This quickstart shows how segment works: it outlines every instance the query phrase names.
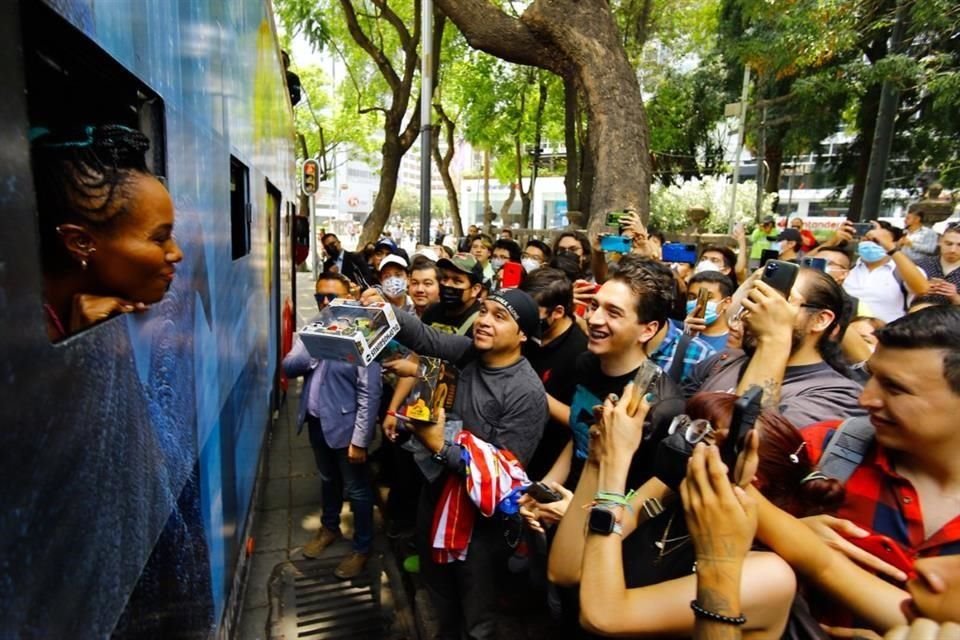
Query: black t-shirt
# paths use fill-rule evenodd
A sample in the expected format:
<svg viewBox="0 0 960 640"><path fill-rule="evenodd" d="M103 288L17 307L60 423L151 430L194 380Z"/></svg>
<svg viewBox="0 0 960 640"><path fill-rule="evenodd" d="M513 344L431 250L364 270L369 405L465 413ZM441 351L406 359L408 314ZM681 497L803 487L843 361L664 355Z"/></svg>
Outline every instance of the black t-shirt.
<svg viewBox="0 0 960 640"><path fill-rule="evenodd" d="M571 404L570 424L575 446L572 469L566 486L573 488L578 480L586 458L589 428L594 424L593 408L611 393L621 395L625 386L635 378L638 368L621 376L608 376L602 372L599 357L589 352L580 355L576 362L575 378L577 382ZM653 476L657 445L666 436L669 425L673 418L685 410L685 401L680 388L664 373L659 378L653 391L656 397L645 426L643 440L639 449L634 456L628 476L628 489L636 489Z"/></svg>
<svg viewBox="0 0 960 640"><path fill-rule="evenodd" d="M531 341L526 342L524 354L539 376L548 394L564 404L570 404L576 385L574 365L577 359L587 348L587 338L575 322L565 332L546 345L539 345ZM550 469L570 438L570 431L566 425L550 419L546 426L543 437L527 469L528 476L535 480L542 478Z"/></svg>
<svg viewBox="0 0 960 640"><path fill-rule="evenodd" d="M480 306L480 302L475 302L463 312L453 315L449 315L444 307L440 303L436 303L427 308L421 317L421 321L426 325L448 334L458 334L460 327L479 311ZM472 337L472 325L463 335Z"/></svg>

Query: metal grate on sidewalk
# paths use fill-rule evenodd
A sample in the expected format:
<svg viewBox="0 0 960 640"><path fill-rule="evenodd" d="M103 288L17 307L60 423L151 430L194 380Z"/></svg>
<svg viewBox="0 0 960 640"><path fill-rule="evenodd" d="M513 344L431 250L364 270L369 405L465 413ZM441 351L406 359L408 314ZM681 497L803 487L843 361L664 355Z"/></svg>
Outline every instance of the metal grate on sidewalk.
<svg viewBox="0 0 960 640"><path fill-rule="evenodd" d="M376 556L371 557L365 573L352 580L340 580L333 575L333 570L350 550L345 544L340 553L314 560L298 560L277 564L269 583L270 599L270 640L308 640L384 638L392 617L392 612L384 610L381 601L382 559ZM331 548L331 552L341 551L338 545Z"/></svg>

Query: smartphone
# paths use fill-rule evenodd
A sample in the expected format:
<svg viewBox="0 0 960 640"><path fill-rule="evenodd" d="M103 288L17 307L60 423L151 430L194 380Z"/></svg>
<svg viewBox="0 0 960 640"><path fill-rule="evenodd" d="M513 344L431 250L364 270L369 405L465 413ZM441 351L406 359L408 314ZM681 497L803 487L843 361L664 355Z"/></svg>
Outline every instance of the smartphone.
<svg viewBox="0 0 960 640"><path fill-rule="evenodd" d="M752 385L734 402L734 409L730 424L730 429L721 447L721 458L729 468L732 480L737 481L740 479L732 477L735 471L737 458L743 448L745 436L754 426L762 410L762 388L758 385Z"/></svg>
<svg viewBox="0 0 960 640"><path fill-rule="evenodd" d="M863 538L846 538L849 542L886 562L907 574L908 578L915 577L914 561L897 542L886 536L878 534L874 534Z"/></svg>
<svg viewBox="0 0 960 640"><path fill-rule="evenodd" d="M760 267L765 266L769 261L773 260L777 260L779 257L779 251L772 249L766 249L761 251L760 260Z"/></svg>
<svg viewBox="0 0 960 640"><path fill-rule="evenodd" d="M789 298L790 293L799 272L799 265L789 262L777 260L771 260L765 265L761 280L778 291L785 297Z"/></svg>
<svg viewBox="0 0 960 640"><path fill-rule="evenodd" d="M813 257L805 257L800 259L800 266L815 269L826 273L827 262L826 259Z"/></svg>
<svg viewBox="0 0 960 640"><path fill-rule="evenodd" d="M702 286L698 293L696 303L692 313L693 316L701 319L705 317L706 310L710 295L710 290Z"/></svg>
<svg viewBox="0 0 960 640"><path fill-rule="evenodd" d="M526 493L539 503L545 504L557 502L563 499L563 495L542 482L537 482L529 486Z"/></svg>
<svg viewBox="0 0 960 640"><path fill-rule="evenodd" d="M523 271L520 263L510 261L505 263L501 270L501 289L507 289L516 288L520 286Z"/></svg>
<svg viewBox="0 0 960 640"><path fill-rule="evenodd" d="M697 245L693 244L668 242L662 245L662 261L668 263L682 263L695 264L697 261Z"/></svg>
<svg viewBox="0 0 960 640"><path fill-rule="evenodd" d="M853 222L852 225L854 229L854 238L861 238L868 232L873 229L873 225L869 222L863 223L857 222Z"/></svg>
<svg viewBox="0 0 960 640"><path fill-rule="evenodd" d="M602 235L600 245L603 252L614 252L622 254L627 254L631 251L632 243L630 239L619 235Z"/></svg>
<svg viewBox="0 0 960 640"><path fill-rule="evenodd" d="M643 361L634 378L635 392L633 401L627 408L628 414L635 415L636 411L641 399L648 393L653 390L663 372L661 368L649 359Z"/></svg>
<svg viewBox="0 0 960 640"><path fill-rule="evenodd" d="M627 211L612 211L607 214L606 221L606 226L610 227L614 227L618 229L618 234L622 234L623 230L622 218L627 215Z"/></svg>

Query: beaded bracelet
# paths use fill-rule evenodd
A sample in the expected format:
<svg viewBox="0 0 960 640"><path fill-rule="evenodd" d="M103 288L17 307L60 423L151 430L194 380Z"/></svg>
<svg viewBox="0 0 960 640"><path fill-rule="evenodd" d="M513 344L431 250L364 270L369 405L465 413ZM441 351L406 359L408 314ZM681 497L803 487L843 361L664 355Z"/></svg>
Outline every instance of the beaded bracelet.
<svg viewBox="0 0 960 640"><path fill-rule="evenodd" d="M745 624L746 618L742 614L736 617L732 617L726 616L704 609L698 604L697 600L692 600L689 607L694 611L695 617L725 624L735 625L739 626Z"/></svg>

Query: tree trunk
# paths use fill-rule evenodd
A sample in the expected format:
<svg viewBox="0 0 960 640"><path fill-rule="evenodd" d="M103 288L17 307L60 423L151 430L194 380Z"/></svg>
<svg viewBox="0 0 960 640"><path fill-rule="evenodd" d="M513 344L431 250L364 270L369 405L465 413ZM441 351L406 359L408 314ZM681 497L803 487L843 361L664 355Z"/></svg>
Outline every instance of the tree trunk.
<svg viewBox="0 0 960 640"><path fill-rule="evenodd" d="M584 93L588 117L590 151L596 170L592 195L588 203L591 213L633 207L639 211L645 222L649 216L650 159L646 118L636 74L626 55L619 30L606 0L534 0L519 18L512 17L486 0L437 0L437 4L461 30L471 46L512 62L543 68L566 78L576 78ZM590 226L598 231L603 225L602 216L593 215Z"/></svg>
<svg viewBox="0 0 960 640"><path fill-rule="evenodd" d="M393 199L397 189L399 169L403 155L406 149L401 150L401 146L396 140L396 135L392 141L389 137L382 147L382 161L378 192L371 212L364 222L358 243L358 249L369 243L377 241L390 215Z"/></svg>
<svg viewBox="0 0 960 640"><path fill-rule="evenodd" d="M577 136L579 115L578 104L578 91L575 81L571 78L564 78L564 102L566 165L564 181L568 209L574 211L581 211L580 184L580 161Z"/></svg>
<svg viewBox="0 0 960 640"><path fill-rule="evenodd" d="M507 198L501 203L500 212L501 220L506 220L506 216L508 215L517 194L517 185L512 183L510 186L510 190Z"/></svg>
<svg viewBox="0 0 960 640"><path fill-rule="evenodd" d="M455 236L463 237L463 227L460 212L458 194L450 172L450 167L455 151L454 129L456 125L439 104L434 105L440 117L440 124L433 128L433 137L432 154L441 176L447 195L448 206ZM447 148L442 157L439 149L440 127L443 126Z"/></svg>
<svg viewBox="0 0 960 640"><path fill-rule="evenodd" d="M870 160L870 152L876 126L876 118L878 111L881 85L877 84L868 89L861 103L858 121L859 134L851 144L850 152L856 155L856 164L848 216L851 220L861 220L863 199Z"/></svg>
<svg viewBox="0 0 960 640"><path fill-rule="evenodd" d="M764 188L766 193L777 193L779 189L783 160L783 150L780 141L783 138L778 138L774 144L768 144L766 150L766 157L767 169Z"/></svg>
<svg viewBox="0 0 960 640"><path fill-rule="evenodd" d="M583 136L583 140L581 148L581 156L583 160L581 170L581 204L584 205L584 223L587 228L591 226L594 210L590 204L592 200L594 186L595 184L596 165L593 154L591 151L590 139L592 130L588 127Z"/></svg>
<svg viewBox="0 0 960 640"><path fill-rule="evenodd" d="M494 214L491 204L490 197L490 153L489 149L485 149L483 153L483 205L482 224L484 232L490 234L492 222Z"/></svg>

